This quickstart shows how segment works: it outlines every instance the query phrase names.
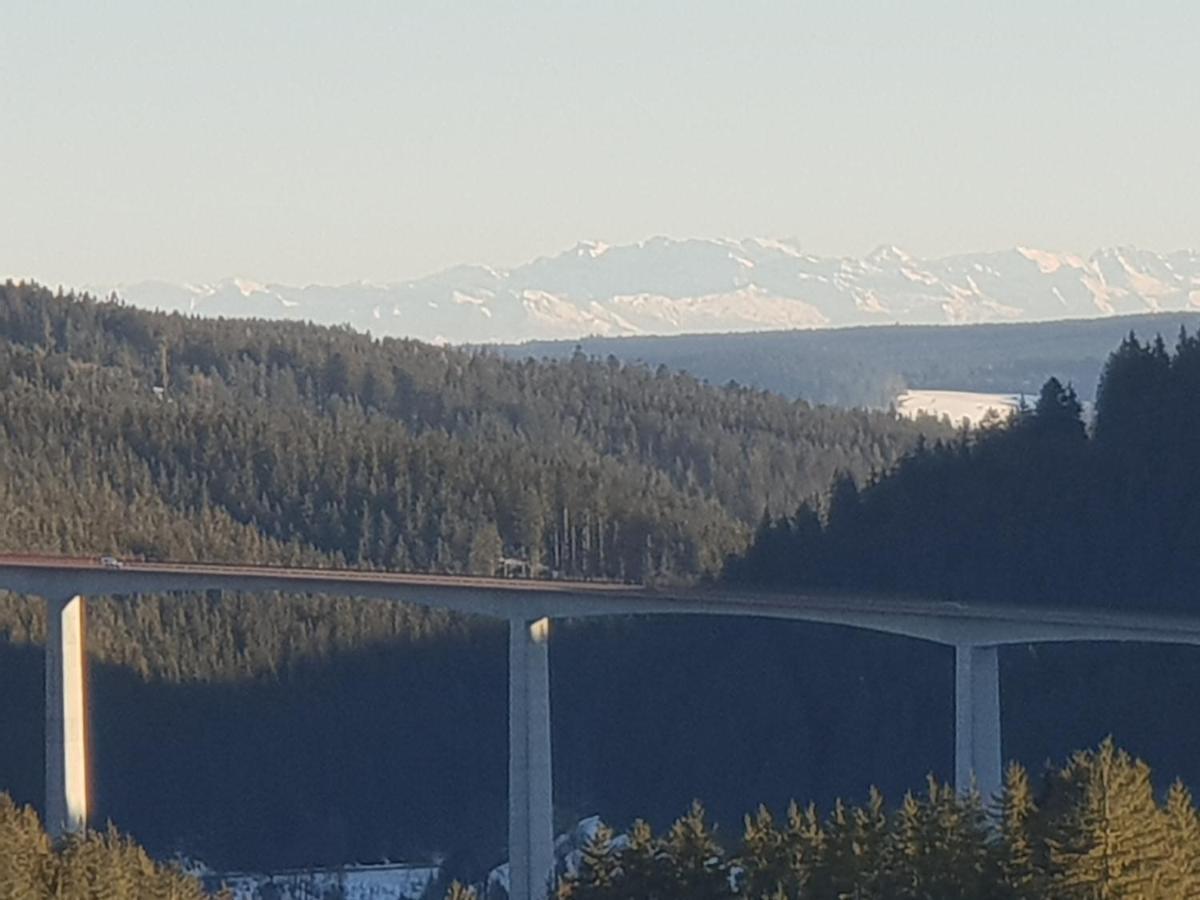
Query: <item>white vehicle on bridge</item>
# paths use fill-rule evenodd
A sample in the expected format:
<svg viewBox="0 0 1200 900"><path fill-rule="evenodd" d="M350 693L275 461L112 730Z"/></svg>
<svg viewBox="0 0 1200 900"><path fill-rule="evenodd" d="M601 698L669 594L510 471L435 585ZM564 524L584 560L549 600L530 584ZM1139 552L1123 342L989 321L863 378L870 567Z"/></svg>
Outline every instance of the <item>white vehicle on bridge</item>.
<svg viewBox="0 0 1200 900"><path fill-rule="evenodd" d="M118 558L111 556L102 556L99 560L101 565L107 568L119 569L124 568L124 563Z"/></svg>

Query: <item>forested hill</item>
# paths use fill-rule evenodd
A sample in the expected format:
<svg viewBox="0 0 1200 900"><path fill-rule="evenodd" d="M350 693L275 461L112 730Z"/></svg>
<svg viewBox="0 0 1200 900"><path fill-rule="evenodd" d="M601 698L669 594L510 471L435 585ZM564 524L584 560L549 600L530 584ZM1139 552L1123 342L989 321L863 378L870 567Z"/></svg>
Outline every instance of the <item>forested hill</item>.
<svg viewBox="0 0 1200 900"><path fill-rule="evenodd" d="M708 389L689 377L578 358L550 364L526 363L294 324L187 320L7 284L0 295L0 548L445 569L487 568L499 552L586 577L688 577L741 544L763 512L792 510L840 467L865 478L914 447L921 427L885 417L817 409L753 391ZM88 600L96 819L111 819L157 853L183 852L224 868L256 869L310 864L449 856L451 872L475 875L505 859L506 641L503 627L378 601L213 596ZM564 827L594 812L620 823L642 814L661 822L700 795L733 831L749 803L862 796L871 782L896 796L951 767L953 659L942 647L800 623L705 618L556 623L551 644L557 822ZM1200 784L1188 723L1143 702L1152 687L1162 707L1186 703L1200 673L1185 648L1068 648L1005 656L1005 708L1022 710L1021 721L1005 723L1006 753L1033 765L1114 732L1155 764ZM42 797L42 604L24 597L0 597L0 788L25 803Z"/></svg>
<svg viewBox="0 0 1200 900"><path fill-rule="evenodd" d="M785 509L822 492L840 469L862 476L891 466L929 425L917 426L888 416L820 408L747 389L714 389L681 374L579 358L558 362L523 362L398 340L377 341L350 331L276 322L203 320L151 313L11 283L0 288L0 424L3 473L0 490L7 512L0 545L69 552L128 551L155 556L260 559L326 558L352 565L443 571L490 571L502 554L569 576L635 579L699 575L739 547L764 508Z"/></svg>
<svg viewBox="0 0 1200 900"><path fill-rule="evenodd" d="M568 357L578 345L587 354L614 355L624 361L668 366L720 385L731 381L818 403L886 408L906 389L918 388L1026 394L1032 398L1049 376L1074 384L1084 402L1093 401L1095 385L1109 351L1129 332L1174 334L1180 327L1200 328L1200 311L1030 323L936 326L889 325L739 334L589 338L578 341L539 341L499 348L514 357Z"/></svg>
<svg viewBox="0 0 1200 900"><path fill-rule="evenodd" d="M500 557L523 560L538 574L635 580L696 577L744 546L764 508L785 509L823 491L839 468L862 475L891 465L938 425L822 408L747 389L714 389L682 375L609 361L528 362L293 323L188 319L52 293L38 286L5 284L0 292L0 549L449 571L492 571ZM503 858L504 643L495 626L395 604L314 598L207 597L91 601L89 619L98 810L159 851L182 850L232 868L471 853L488 866ZM0 595L0 788L29 803L41 797L41 672L42 604ZM606 752L591 729L559 736L566 808L629 811L621 796L648 798L651 779L630 778L597 793ZM605 626L554 643L609 669L687 671L696 663L634 640ZM555 677L564 707L601 715L617 699L624 723L663 717L651 694L640 714L590 672ZM581 722L563 714L559 726L577 730ZM711 766L697 745L693 768Z"/></svg>
<svg viewBox="0 0 1200 900"><path fill-rule="evenodd" d="M1100 379L1091 431L1085 428L1075 391L1050 378L1034 406L1003 427L922 446L892 471L858 489L852 477L841 478L833 489L826 517L807 505L760 528L750 552L727 565L727 579L771 585L822 584L1021 604L1044 602L1136 608L1195 607L1200 565L1200 336L1181 331L1173 353L1161 337L1145 345L1131 334L1109 358Z"/></svg>

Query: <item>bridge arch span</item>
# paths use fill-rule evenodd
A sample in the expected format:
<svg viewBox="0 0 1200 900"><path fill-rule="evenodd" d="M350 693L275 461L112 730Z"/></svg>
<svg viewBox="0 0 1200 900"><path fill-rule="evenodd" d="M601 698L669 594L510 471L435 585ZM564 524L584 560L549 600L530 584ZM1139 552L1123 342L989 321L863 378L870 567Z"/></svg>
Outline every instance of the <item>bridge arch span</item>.
<svg viewBox="0 0 1200 900"><path fill-rule="evenodd" d="M342 570L108 561L25 555L0 557L0 590L45 597L51 626L47 647L46 688L47 826L54 834L86 827L88 786L85 701L84 596L195 593L213 590L249 593L320 594L392 600L505 620L509 623L509 841L512 900L545 900L553 857L548 643L551 619L611 616L709 615L779 619L867 630L952 646L955 651L955 778L960 790L974 785L987 797L1001 785L1001 743L999 647L1012 644L1109 641L1200 645L1200 617L1038 607L968 605L909 597L885 597L835 592L756 593L719 586L653 588L609 583L511 580Z"/></svg>

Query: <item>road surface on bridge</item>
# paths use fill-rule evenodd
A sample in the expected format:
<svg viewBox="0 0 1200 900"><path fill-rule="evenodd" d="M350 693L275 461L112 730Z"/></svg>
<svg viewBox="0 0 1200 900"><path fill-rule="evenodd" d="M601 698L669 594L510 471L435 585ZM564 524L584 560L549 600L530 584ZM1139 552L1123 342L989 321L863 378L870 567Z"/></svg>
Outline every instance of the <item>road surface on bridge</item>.
<svg viewBox="0 0 1200 900"><path fill-rule="evenodd" d="M71 557L35 554L0 554L0 589L37 594L56 590L63 594L114 595L215 590L378 597L499 618L582 617L613 615L709 614L794 619L882 631L950 645L966 643L998 644L1064 640L1120 640L1200 644L1200 616L1129 611L1091 610L1077 606L1052 607L961 603L898 595L872 595L832 590L753 591L722 584L647 586L605 581L545 580L332 568L126 560L107 565L98 557Z"/></svg>

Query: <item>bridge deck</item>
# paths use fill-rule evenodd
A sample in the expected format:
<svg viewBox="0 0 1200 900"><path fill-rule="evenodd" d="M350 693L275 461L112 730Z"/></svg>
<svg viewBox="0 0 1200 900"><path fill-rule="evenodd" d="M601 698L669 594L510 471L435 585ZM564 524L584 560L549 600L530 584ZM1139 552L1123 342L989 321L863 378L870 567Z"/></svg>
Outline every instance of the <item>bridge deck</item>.
<svg viewBox="0 0 1200 900"><path fill-rule="evenodd" d="M1200 616L1088 610L1076 607L1032 607L956 603L909 596L823 591L754 592L722 585L654 587L603 581L537 580L363 570L125 560L118 566L106 565L98 557L0 554L0 589L40 595L116 595L220 590L377 597L504 619L630 615L707 614L791 619L869 629L952 645L999 644L1065 640L1123 640L1168 643L1200 644Z"/></svg>

